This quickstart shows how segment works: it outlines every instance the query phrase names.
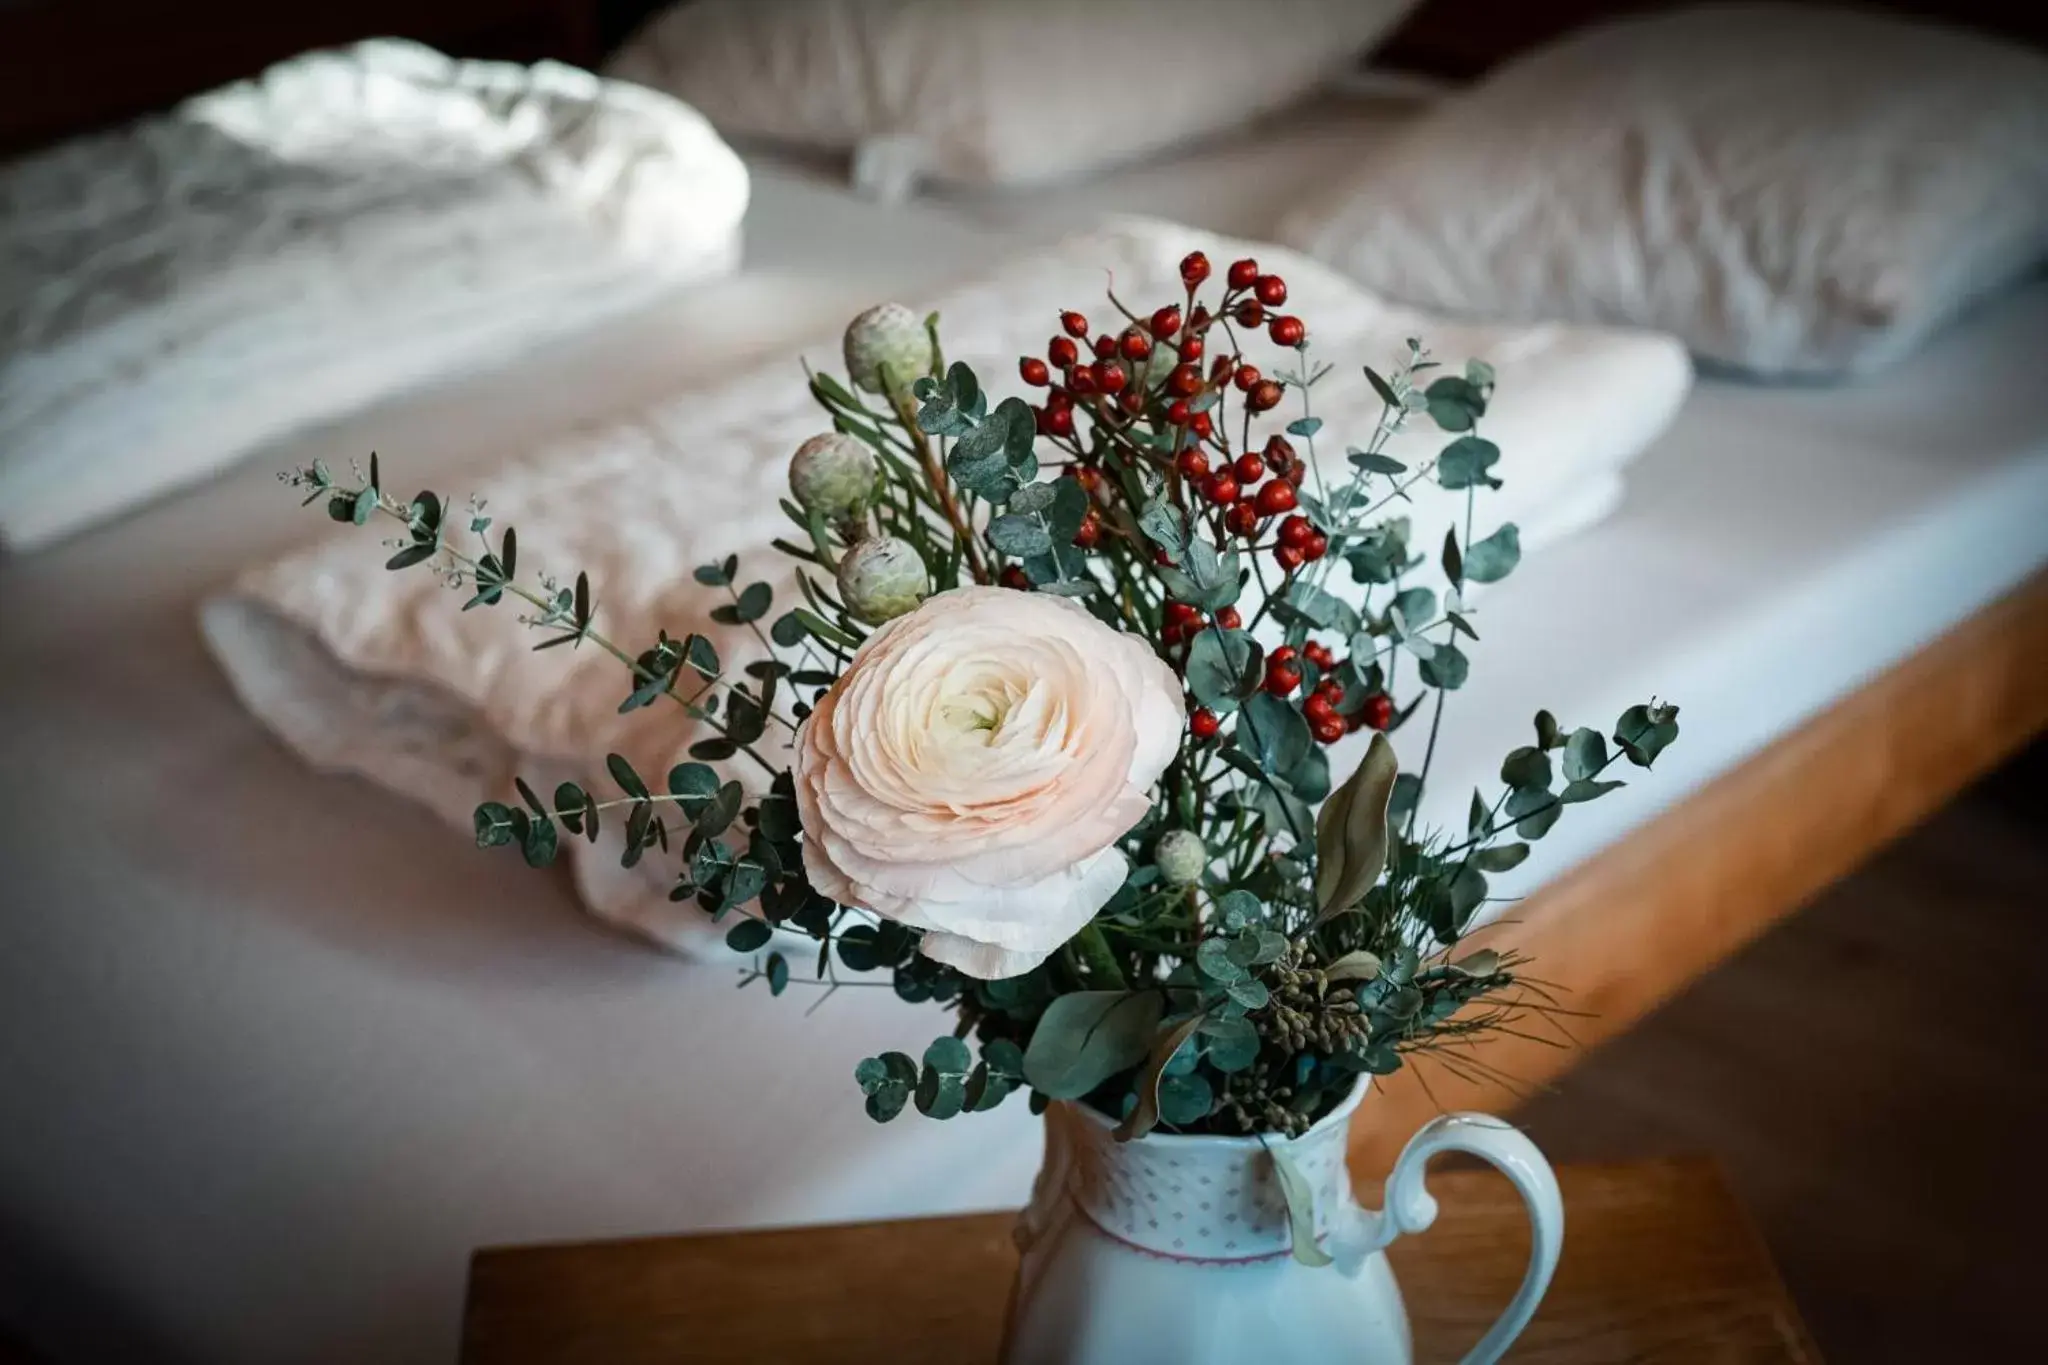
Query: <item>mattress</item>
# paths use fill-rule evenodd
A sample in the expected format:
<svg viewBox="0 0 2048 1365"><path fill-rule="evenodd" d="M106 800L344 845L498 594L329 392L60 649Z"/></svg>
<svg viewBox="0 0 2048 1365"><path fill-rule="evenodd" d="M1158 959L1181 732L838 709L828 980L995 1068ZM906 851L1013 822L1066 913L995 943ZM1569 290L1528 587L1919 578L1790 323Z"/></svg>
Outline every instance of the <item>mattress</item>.
<svg viewBox="0 0 2048 1365"><path fill-rule="evenodd" d="M1078 225L1068 213L1015 215L978 204L864 205L817 178L756 163L744 274L496 375L472 377L340 420L200 489L39 556L0 563L0 857L9 893L0 929L0 1319L79 1359L438 1363L454 1358L467 1256L475 1245L984 1208L1020 1203L1037 1160L1037 1128L1020 1104L952 1123L867 1121L850 1080L859 1057L924 1041L935 1023L882 990L846 989L823 1003L736 990L733 971L669 959L593 925L563 879L450 848L442 825L358 781L312 775L242 711L198 640L195 604L244 566L319 533L282 506L273 471L317 455L339 465L371 449L451 492L518 443L568 432L668 390L679 373L718 375L822 331L880 295L917 293ZM1882 382L1841 390L1766 389L1702 381L1669 434L1631 470L1623 506L1605 523L1533 560L1489 597L1484 641L1436 758L1445 802L1489 775L1539 704L1596 724L1647 690L1684 704L1685 739L1628 791L1568 813L1527 868L1532 881L1598 849L2027 576L2048 553L2048 395L2035 372L2048 347L2048 285L1989 307Z"/></svg>

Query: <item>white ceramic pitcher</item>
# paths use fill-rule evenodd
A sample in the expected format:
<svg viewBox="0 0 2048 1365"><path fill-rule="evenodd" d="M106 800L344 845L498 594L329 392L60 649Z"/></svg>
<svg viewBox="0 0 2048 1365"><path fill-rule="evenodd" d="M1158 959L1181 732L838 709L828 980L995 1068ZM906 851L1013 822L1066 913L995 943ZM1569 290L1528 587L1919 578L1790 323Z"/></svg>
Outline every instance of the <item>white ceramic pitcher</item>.
<svg viewBox="0 0 2048 1365"><path fill-rule="evenodd" d="M1468 1364L1495 1362L1527 1324L1552 1277L1562 1241L1563 1213L1554 1173L1531 1141L1509 1124L1480 1115L1454 1114L1430 1121L1408 1142L1385 1184L1385 1209L1366 1212L1354 1200L1345 1158L1350 1121L1370 1085L1363 1077L1347 1101L1298 1139L1154 1134L1125 1144L1114 1140L1111 1120L1083 1106L1057 1102L1046 1111L1046 1158L1017 1232L1022 1258L1005 1334L1005 1365L1221 1365L1353 1362L1405 1365L1413 1359L1407 1314L1383 1249L1398 1236L1428 1228L1438 1207L1424 1185L1426 1163L1439 1152L1476 1154L1505 1172L1523 1196L1533 1224L1532 1257L1523 1282L1504 1313L1465 1359ZM1335 1263L1315 1268L1294 1261L1289 1223L1273 1153L1283 1152L1313 1189L1317 1240Z"/></svg>

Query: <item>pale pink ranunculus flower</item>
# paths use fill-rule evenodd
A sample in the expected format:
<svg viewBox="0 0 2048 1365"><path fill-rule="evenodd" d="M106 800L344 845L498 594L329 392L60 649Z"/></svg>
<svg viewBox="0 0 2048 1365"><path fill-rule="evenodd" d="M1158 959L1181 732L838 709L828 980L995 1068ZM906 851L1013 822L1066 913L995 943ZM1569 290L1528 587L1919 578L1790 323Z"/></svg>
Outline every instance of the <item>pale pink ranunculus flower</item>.
<svg viewBox="0 0 2048 1365"><path fill-rule="evenodd" d="M978 979L995 979L1027 972L1079 932L1122 884L1129 867L1113 843L1147 812L1151 788L1177 753L1186 715L1180 682L1142 639L1104 625L1071 599L999 588L965 587L937 595L874 632L798 731L794 773L806 873L820 893L923 931L922 953Z"/></svg>

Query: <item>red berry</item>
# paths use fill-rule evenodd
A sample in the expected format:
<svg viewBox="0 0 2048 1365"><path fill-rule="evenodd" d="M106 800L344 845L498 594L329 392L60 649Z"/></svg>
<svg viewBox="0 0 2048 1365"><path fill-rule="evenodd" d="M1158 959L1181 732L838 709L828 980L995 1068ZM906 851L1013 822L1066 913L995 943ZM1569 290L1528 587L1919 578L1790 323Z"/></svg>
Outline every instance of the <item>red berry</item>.
<svg viewBox="0 0 2048 1365"><path fill-rule="evenodd" d="M1229 268L1226 281L1232 290L1247 289L1253 287L1260 275L1255 259L1245 258L1234 262Z"/></svg>
<svg viewBox="0 0 2048 1365"><path fill-rule="evenodd" d="M1262 381L1246 394L1246 406L1253 413L1266 411L1278 406L1284 396L1283 387L1277 382L1269 379Z"/></svg>
<svg viewBox="0 0 2048 1365"><path fill-rule="evenodd" d="M1241 628L1241 616L1236 607L1232 606L1220 609L1216 614L1215 619L1216 623L1220 628L1228 630L1236 630Z"/></svg>
<svg viewBox="0 0 2048 1365"><path fill-rule="evenodd" d="M1185 399L1175 399L1165 409L1165 419L1170 426L1187 426L1192 414L1190 406Z"/></svg>
<svg viewBox="0 0 2048 1365"><path fill-rule="evenodd" d="M1316 739L1325 744L1332 744L1342 739L1346 732L1346 725L1342 718L1332 715L1327 720L1312 722L1312 731Z"/></svg>
<svg viewBox="0 0 2048 1365"><path fill-rule="evenodd" d="M1303 647L1303 654L1321 669L1327 671L1333 666L1334 658L1329 649L1319 642L1310 642ZM1319 686L1319 690L1332 685L1327 681Z"/></svg>
<svg viewBox="0 0 2048 1365"><path fill-rule="evenodd" d="M1191 433L1198 438L1205 440L1213 434L1213 422L1207 411L1193 414L1187 425Z"/></svg>
<svg viewBox="0 0 2048 1365"><path fill-rule="evenodd" d="M1190 480L1198 480L1206 478L1211 470L1209 460L1203 452L1193 446L1181 451L1176 458L1176 467L1183 477Z"/></svg>
<svg viewBox="0 0 2048 1365"><path fill-rule="evenodd" d="M1177 347L1177 358L1184 362L1200 361L1204 352L1204 343L1201 337L1192 335L1184 338Z"/></svg>
<svg viewBox="0 0 2048 1365"><path fill-rule="evenodd" d="M1257 483L1266 473L1263 461L1254 453L1248 452L1239 456L1234 463L1234 471L1241 483L1246 485Z"/></svg>
<svg viewBox="0 0 2048 1365"><path fill-rule="evenodd" d="M1304 463L1297 459L1286 471L1282 477L1291 485L1298 488L1303 484L1306 468Z"/></svg>
<svg viewBox="0 0 2048 1365"><path fill-rule="evenodd" d="M1284 697L1290 695L1299 688L1301 680L1300 670L1288 664L1268 663L1263 684L1265 690L1275 695Z"/></svg>
<svg viewBox="0 0 2048 1365"><path fill-rule="evenodd" d="M1266 462L1274 472L1284 474L1293 466L1296 452L1289 441L1283 436L1275 434L1267 440L1264 450Z"/></svg>
<svg viewBox="0 0 2048 1365"><path fill-rule="evenodd" d="M1254 366L1247 364L1238 367L1232 377L1233 385L1241 392L1247 392L1262 379L1261 372Z"/></svg>
<svg viewBox="0 0 2048 1365"><path fill-rule="evenodd" d="M1020 566L1013 564L1005 567L999 576L999 582L1001 586L1021 591L1028 591L1031 585L1029 579Z"/></svg>
<svg viewBox="0 0 2048 1365"><path fill-rule="evenodd" d="M1053 366L1063 369L1072 367L1078 361L1078 349L1073 339L1063 336L1051 338L1048 344L1048 358Z"/></svg>
<svg viewBox="0 0 2048 1365"><path fill-rule="evenodd" d="M1175 368L1168 377L1167 388L1170 393L1178 397L1191 397L1202 388L1202 379L1198 368L1191 364L1183 363Z"/></svg>
<svg viewBox="0 0 2048 1365"><path fill-rule="evenodd" d="M1230 507L1225 517L1225 526L1231 533L1248 538L1255 536L1260 526L1260 519L1254 506L1251 502L1239 501Z"/></svg>
<svg viewBox="0 0 2048 1365"><path fill-rule="evenodd" d="M1304 716L1313 723L1321 723L1335 718L1335 711L1328 698L1320 693L1311 695L1303 704L1302 709Z"/></svg>
<svg viewBox="0 0 2048 1365"><path fill-rule="evenodd" d="M1315 533L1313 526L1306 517L1299 515L1289 515L1281 524L1279 530L1280 543L1298 550L1304 548Z"/></svg>
<svg viewBox="0 0 2048 1365"><path fill-rule="evenodd" d="M1097 378L1093 366L1078 366L1073 369L1068 378L1068 386L1071 392L1078 396L1086 396L1097 392Z"/></svg>
<svg viewBox="0 0 2048 1365"><path fill-rule="evenodd" d="M1197 304L1190 315L1186 325L1187 331L1193 334L1199 334L1205 332L1213 321L1213 316L1205 304Z"/></svg>
<svg viewBox="0 0 2048 1365"><path fill-rule="evenodd" d="M1124 389L1128 381L1128 376L1121 366L1112 360L1105 359L1097 362L1092 368L1095 384L1104 393L1112 395L1119 393Z"/></svg>
<svg viewBox="0 0 2048 1365"><path fill-rule="evenodd" d="M1388 694L1381 692L1373 695L1366 700L1360 713L1365 725L1375 730L1386 730L1394 719L1394 707L1392 699Z"/></svg>
<svg viewBox="0 0 2048 1365"><path fill-rule="evenodd" d="M1183 258L1180 264L1180 275L1185 285L1191 289L1197 286L1208 278L1211 269L1209 259L1200 250L1191 252Z"/></svg>
<svg viewBox="0 0 2048 1365"><path fill-rule="evenodd" d="M1070 475L1081 488L1093 497L1103 485L1103 477L1099 469L1088 465L1076 465L1071 471Z"/></svg>
<svg viewBox="0 0 2048 1365"><path fill-rule="evenodd" d="M1093 549L1101 537L1101 518L1098 511L1091 507L1085 516L1073 539L1073 545L1083 549Z"/></svg>
<svg viewBox="0 0 2048 1365"><path fill-rule="evenodd" d="M1124 393L1119 400L1119 406L1126 413L1134 417L1142 413L1145 407L1145 395L1139 390L1133 389Z"/></svg>
<svg viewBox="0 0 2048 1365"><path fill-rule="evenodd" d="M1293 486L1284 480L1272 480L1261 486L1257 496L1257 505L1262 515L1271 516L1292 511L1297 505L1297 498ZM1306 545L1298 548L1306 550Z"/></svg>
<svg viewBox="0 0 2048 1365"><path fill-rule="evenodd" d="M1163 341L1169 339L1181 329L1182 315L1179 307L1168 305L1158 309L1152 314L1148 325L1153 336Z"/></svg>
<svg viewBox="0 0 2048 1365"><path fill-rule="evenodd" d="M1254 285L1254 292L1259 301L1270 307L1278 307L1287 300L1287 287L1283 279L1276 275L1264 275L1257 278Z"/></svg>
<svg viewBox="0 0 2048 1365"><path fill-rule="evenodd" d="M1199 614L1198 610L1190 604L1177 601L1168 601L1163 610L1163 617L1167 623L1184 625L1198 618Z"/></svg>
<svg viewBox="0 0 2048 1365"><path fill-rule="evenodd" d="M1063 311L1060 319L1063 330L1070 336L1077 339L1085 339L1089 331L1088 319L1078 311Z"/></svg>
<svg viewBox="0 0 2048 1365"><path fill-rule="evenodd" d="M1273 550L1274 559L1283 571L1291 573L1304 562L1301 550L1282 544Z"/></svg>
<svg viewBox="0 0 2048 1365"><path fill-rule="evenodd" d="M1265 314L1262 306L1256 300L1248 299L1239 304L1234 311L1233 317L1242 326L1249 328L1257 328L1263 324Z"/></svg>
<svg viewBox="0 0 2048 1365"><path fill-rule="evenodd" d="M1234 476L1226 470L1211 474L1203 483L1201 493L1208 501L1219 506L1227 506L1236 502L1239 498L1241 490Z"/></svg>
<svg viewBox="0 0 2048 1365"><path fill-rule="evenodd" d="M1197 708L1190 716L1190 731L1197 740L1207 740L1212 738L1219 732L1221 723L1219 717L1209 708Z"/></svg>
<svg viewBox="0 0 2048 1365"><path fill-rule="evenodd" d="M1327 553L1328 545L1327 537L1318 531L1301 550L1305 560L1312 561L1319 560Z"/></svg>
<svg viewBox="0 0 2048 1365"><path fill-rule="evenodd" d="M1283 664L1293 663L1297 658L1299 654L1293 646L1281 645L1272 650L1268 656L1269 663L1276 661Z"/></svg>
<svg viewBox="0 0 2048 1365"><path fill-rule="evenodd" d="M1020 359L1019 365L1020 375L1026 384L1036 387L1044 387L1050 384L1050 371L1045 361L1036 357L1026 357Z"/></svg>
<svg viewBox="0 0 2048 1365"><path fill-rule="evenodd" d="M1108 333L1104 333L1097 337L1092 345L1093 352L1099 358L1105 359L1113 357L1117 352L1117 339Z"/></svg>
<svg viewBox="0 0 2048 1365"><path fill-rule="evenodd" d="M1269 328L1269 335L1274 343L1288 347L1297 347L1304 341L1306 333L1305 325L1298 317L1284 315L1272 319Z"/></svg>
<svg viewBox="0 0 2048 1365"><path fill-rule="evenodd" d="M1124 357L1134 361L1145 360L1152 352L1152 341L1142 332L1134 327L1123 334L1119 343L1119 349Z"/></svg>
<svg viewBox="0 0 2048 1365"><path fill-rule="evenodd" d="M1054 407L1049 405L1045 411L1045 430L1048 435L1060 437L1072 436L1074 429L1074 421L1071 407L1065 406Z"/></svg>

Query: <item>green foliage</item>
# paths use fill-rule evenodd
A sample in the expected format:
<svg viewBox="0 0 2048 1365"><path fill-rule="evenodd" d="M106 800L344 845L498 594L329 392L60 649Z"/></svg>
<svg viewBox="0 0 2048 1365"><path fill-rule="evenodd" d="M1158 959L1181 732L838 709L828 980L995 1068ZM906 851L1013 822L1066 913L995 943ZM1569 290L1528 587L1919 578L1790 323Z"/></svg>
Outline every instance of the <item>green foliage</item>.
<svg viewBox="0 0 2048 1365"><path fill-rule="evenodd" d="M1134 992L1089 990L1070 993L1057 997L1039 1018L1024 1056L1024 1076L1034 1088L1055 1099L1080 1099L1117 1074L1136 1065L1146 1054L1163 1011L1163 995L1151 990Z"/></svg>
<svg viewBox="0 0 2048 1365"><path fill-rule="evenodd" d="M1504 454L1480 433L1496 376L1480 361L1447 371L1416 341L1366 379L1385 407L1376 426L1293 488L1305 529L1278 516L1232 531L1179 452L1193 442L1213 469L1264 449L1274 478L1330 437L1306 400L1327 368L1299 349L1258 363L1289 401L1244 421L1245 397L1220 373L1175 405L1174 347L1158 338L1149 359L1111 359L1113 398L1061 374L1058 413L1045 385L1011 397L959 362L861 392L825 372L808 376L827 423L873 456L872 495L829 517L779 499L793 529L775 543L796 570L785 600L731 554L694 570L714 630L623 643L606 637L588 577L557 581L521 562L519 536L473 501L460 513L433 492L391 497L375 457L347 483L317 461L287 479L340 523L396 522L387 567L430 571L465 592L464 609L510 603L544 649L588 644L622 664L622 727L645 711L680 706L688 755L658 787L613 753L594 791L575 781L476 807L475 842L548 866L565 838L613 839L623 866L664 859L674 901L700 908L772 994L864 984L954 1016L920 1054L886 1051L855 1068L870 1116L885 1122L911 1107L939 1120L991 1108L1021 1089L1035 1110L1069 1099L1122 1119L1122 1132L1299 1133L1344 1097L1359 1075L1393 1072L1408 1053L1517 1023L1540 1035L1544 998L1521 992L1518 960L1460 950L1462 938L1567 808L1617 790L1616 765L1649 766L1678 736L1677 709L1654 701L1627 709L1607 733L1538 713L1533 741L1504 756L1498 789L1475 792L1455 835L1422 824L1439 726L1453 724L1493 599L1467 593L1520 567L1520 531L1508 522L1473 540ZM843 601L837 571L850 550L875 535L907 543L939 592L974 581L1058 595L1152 647L1217 733L1186 735L1144 814L1113 843L1130 868L1122 884L1071 942L1017 978L980 982L921 953L922 931L836 902L810 883L789 742L871 634ZM1414 771L1398 772L1384 733L1333 792L1330 747L1348 729L1401 729L1424 708ZM1417 527L1409 517L1411 489L1425 481L1466 494L1457 526ZM1426 421L1449 434L1435 458L1413 469L1387 452L1391 438ZM1313 1226L1305 1185L1281 1169L1296 1232ZM1169 832L1195 851L1167 877L1154 855ZM1310 451L1265 447L1280 432Z"/></svg>

